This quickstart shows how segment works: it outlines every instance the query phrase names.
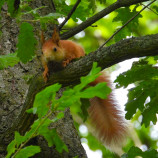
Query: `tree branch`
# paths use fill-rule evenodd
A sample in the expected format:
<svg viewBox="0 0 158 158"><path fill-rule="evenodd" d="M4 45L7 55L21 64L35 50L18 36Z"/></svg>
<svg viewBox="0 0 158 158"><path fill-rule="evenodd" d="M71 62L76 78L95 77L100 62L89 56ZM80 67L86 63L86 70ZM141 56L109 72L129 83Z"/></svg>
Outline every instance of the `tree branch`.
<svg viewBox="0 0 158 158"><path fill-rule="evenodd" d="M158 13L149 7L147 7L150 11L157 15L158 15ZM140 5L144 6L146 5L142 4Z"/></svg>
<svg viewBox="0 0 158 158"><path fill-rule="evenodd" d="M104 46L106 43L107 43L119 32L126 26L135 18L144 10L149 6L157 0L153 0L153 1L149 3L149 4L145 6L135 15L130 19L120 28L107 40L99 47L97 51L101 50Z"/></svg>
<svg viewBox="0 0 158 158"><path fill-rule="evenodd" d="M50 0L53 8L53 12L56 12L56 8L53 0Z"/></svg>
<svg viewBox="0 0 158 158"><path fill-rule="evenodd" d="M82 0L77 0L76 4L75 4L70 12L63 22L59 25L59 30L61 30L61 29L70 18L75 11L77 7L81 1Z"/></svg>
<svg viewBox="0 0 158 158"><path fill-rule="evenodd" d="M67 39L73 36L83 30L90 26L97 21L110 13L119 8L123 7L128 6L139 3L148 1L150 0L127 0L129 1L125 0L116 0L118 1L114 3L101 11L88 19L87 20L83 22L79 25L73 28L71 28L71 30L61 35L61 39Z"/></svg>
<svg viewBox="0 0 158 158"><path fill-rule="evenodd" d="M22 133L26 131L30 126L30 123L34 118L36 116L25 113L26 110L32 107L34 99L36 94L43 89L48 86L54 84L58 82L64 86L73 85L79 83L80 77L88 74L92 66L93 62L98 62L98 64L102 69L102 70L113 65L125 60L137 57L149 56L153 56L158 55L158 34L154 34L156 35L150 35L142 37L133 38L122 40L119 42L108 47L103 48L102 50L97 52L98 53L93 52L86 56L80 59L79 60L69 64L64 70L58 72L51 75L50 75L49 79L47 83L44 83L44 81L42 77L42 72L41 72L35 76L30 85L28 93L23 108L19 117L14 125L14 130L17 129Z"/></svg>

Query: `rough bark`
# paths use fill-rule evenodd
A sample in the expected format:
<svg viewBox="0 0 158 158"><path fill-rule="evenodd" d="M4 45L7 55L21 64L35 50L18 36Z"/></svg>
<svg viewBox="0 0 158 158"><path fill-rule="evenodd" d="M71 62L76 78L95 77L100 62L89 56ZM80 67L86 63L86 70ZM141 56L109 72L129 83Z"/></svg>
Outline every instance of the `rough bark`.
<svg viewBox="0 0 158 158"><path fill-rule="evenodd" d="M99 66L104 69L112 65L127 59L138 57L154 55L158 55L158 34L152 35L138 38L134 38L123 40L109 47L104 48L98 52L92 53L81 59L73 63L68 66L63 70L52 74L49 79L48 83L44 83L41 70L41 65L38 59L34 59L34 60L25 65L21 64L16 65L14 68L10 68L6 69L0 73L0 157L4 157L6 150L7 145L13 138L14 131L17 130L23 133L29 128L31 124L34 119L34 116L26 113L25 111L32 106L35 95L41 90L48 86L57 82L61 83L63 87L71 84L75 84L79 82L79 78L84 75L88 74L91 68L94 61L97 61ZM36 139L32 143L40 144L42 149L42 153L37 156L40 157L60 157L73 157L77 155L80 157L86 157L85 151L82 147L78 136L73 124L73 121L70 114L68 108L65 112L65 117L56 124L54 126L56 127L59 134L64 141L69 147L69 153L63 152L61 155L52 148L48 148L46 143L41 136ZM7 8L8 7L4 6L1 15L2 17L1 24L2 35L0 41L0 55L9 53L14 52L16 48L18 29L18 25L14 19L10 18L7 14ZM142 2L148 0L134 0L130 1L122 0L118 0L117 4L118 3L124 4L123 6L132 5L127 2L131 2L132 4ZM32 1L32 6L37 7L51 3L47 0L45 1ZM52 12L53 9L51 5L47 8L42 10L42 14L46 14ZM24 79L26 75L29 76L34 76L33 80L28 85L26 80ZM36 36L38 39L39 24L34 24ZM84 25L84 26L81 30L77 28L76 33L87 27L92 24ZM64 34L67 35L61 37L66 38L73 36ZM51 35L52 29L47 33L48 36ZM37 53L40 54L40 49L38 49Z"/></svg>
<svg viewBox="0 0 158 158"><path fill-rule="evenodd" d="M36 74L41 70L41 62L37 58L32 61L26 64L19 64L14 67L10 67L0 72L0 157L3 158L6 153L6 148L14 136L14 131L19 129L18 127L14 128L15 124L18 119L20 114L23 110L23 106L28 95L27 93L28 91L29 85L27 82L26 77L32 77ZM62 157L73 157L78 155L80 157L87 157L84 149L81 144L80 139L74 126L73 121L69 109L65 110L65 117L54 125L56 128L58 133L63 140L67 145L70 153L64 152L60 154L56 151L54 147L49 148L46 141L41 137L32 140L30 143L40 145L42 152L37 156L40 157L54 157L58 158ZM16 23L16 20L7 15L7 9L8 9L6 5L3 5L1 13L1 27L2 35L0 38L0 55L3 55L15 52L16 48L17 41L17 37L19 32L19 24ZM42 9L41 14L44 15L54 11L51 4L51 1L47 0L43 1L37 1L32 1L31 4L33 8L44 6L50 6ZM37 39L39 39L39 35L40 27L37 22L34 26L34 31ZM37 45L37 55L41 54L40 45ZM46 33L48 37L52 34L52 27L50 27L49 31ZM25 19L29 19L31 16L25 16ZM30 120L29 127L32 123ZM30 114L29 119L32 118ZM31 97L27 99L31 99ZM23 133L27 131L23 131Z"/></svg>

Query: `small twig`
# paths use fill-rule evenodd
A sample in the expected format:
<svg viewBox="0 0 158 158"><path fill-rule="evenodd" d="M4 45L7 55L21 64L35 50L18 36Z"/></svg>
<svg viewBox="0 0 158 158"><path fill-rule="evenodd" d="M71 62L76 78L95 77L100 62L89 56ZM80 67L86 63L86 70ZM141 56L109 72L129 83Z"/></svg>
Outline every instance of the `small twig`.
<svg viewBox="0 0 158 158"><path fill-rule="evenodd" d="M101 45L96 51L97 52L103 48L106 43L107 43L119 32L129 23L136 17L144 10L149 6L157 0L154 0L151 2L142 9L134 16L129 20L119 29L107 40L106 41L106 42Z"/></svg>
<svg viewBox="0 0 158 158"><path fill-rule="evenodd" d="M158 13L151 9L152 8L147 7L148 9L157 15L158 15ZM146 5L142 4L140 4L144 6Z"/></svg>
<svg viewBox="0 0 158 158"><path fill-rule="evenodd" d="M81 1L82 0L77 0L77 1L73 7L68 15L65 19L59 26L60 27L58 27L60 31L61 29L70 18L75 11L77 7Z"/></svg>
<svg viewBox="0 0 158 158"><path fill-rule="evenodd" d="M40 22L39 18L38 20L27 20L23 19L20 21L25 22Z"/></svg>
<svg viewBox="0 0 158 158"><path fill-rule="evenodd" d="M91 25L91 27L98 27L98 25Z"/></svg>
<svg viewBox="0 0 158 158"><path fill-rule="evenodd" d="M73 36L90 26L100 19L109 14L117 9L122 8L120 7L125 7L133 5L139 3L148 1L150 0L117 0L116 2L110 5L99 12L95 14L86 20L84 21L80 24L72 28L71 29L71 30L66 32L62 34L61 34L60 38L63 39L67 39Z"/></svg>
<svg viewBox="0 0 158 158"><path fill-rule="evenodd" d="M52 111L48 113L43 119L33 132L32 134L25 142L20 145L20 146L17 150L12 157L15 158L13 157L17 157L16 156L25 145L34 137L38 135L36 133L41 126L45 121L53 112Z"/></svg>
<svg viewBox="0 0 158 158"><path fill-rule="evenodd" d="M53 0L50 0L52 4L52 6L54 10L54 12L56 12L56 8L54 3Z"/></svg>

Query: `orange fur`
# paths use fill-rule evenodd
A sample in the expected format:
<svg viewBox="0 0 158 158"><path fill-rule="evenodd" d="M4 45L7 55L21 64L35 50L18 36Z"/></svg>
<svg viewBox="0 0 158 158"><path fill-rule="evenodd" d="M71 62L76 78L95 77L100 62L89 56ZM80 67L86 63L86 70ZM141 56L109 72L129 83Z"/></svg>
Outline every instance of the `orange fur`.
<svg viewBox="0 0 158 158"><path fill-rule="evenodd" d="M90 99L91 106L88 110L92 124L95 126L99 137L103 142L110 146L113 144L121 144L126 132L126 127L124 119L121 114L120 110L118 109L114 100L111 95L106 100L104 99L97 98L97 97ZM59 36L55 29L53 34L52 39L47 40L43 45L42 50L43 52L42 61L44 68L43 76L45 80L46 81L47 81L48 75L48 69L47 65L49 61L55 61L59 62L65 67L72 59L77 58L78 58L85 55L83 48L75 43L71 41L67 40L59 40ZM104 74L100 75L95 81L89 85L94 86L98 83L103 82L107 82L109 87L111 84L107 76L104 76Z"/></svg>
<svg viewBox="0 0 158 158"><path fill-rule="evenodd" d="M47 65L49 61L52 61L61 62L63 67L64 67L72 60L76 58L78 58L85 55L83 48L75 43L69 40L59 40L59 35L56 31L56 29L55 29L51 39L50 39L46 41L45 42L42 47L42 53L43 51L42 59L42 63L45 70L44 69L43 76L45 81L47 81L48 77L48 67ZM44 42L44 38L42 36L43 40Z"/></svg>
<svg viewBox="0 0 158 158"><path fill-rule="evenodd" d="M109 95L107 99L101 99L97 97L90 99L91 106L90 107L88 110L92 124L96 127L96 133L100 139L103 143L111 148L120 147L122 146L123 142L124 139L127 133L127 127L124 119L121 112L118 107L115 100L114 99L112 94ZM93 85L93 86L101 82L107 82L109 87L111 87L111 84L109 79L107 75L106 77L105 74L100 75L95 81L90 84Z"/></svg>

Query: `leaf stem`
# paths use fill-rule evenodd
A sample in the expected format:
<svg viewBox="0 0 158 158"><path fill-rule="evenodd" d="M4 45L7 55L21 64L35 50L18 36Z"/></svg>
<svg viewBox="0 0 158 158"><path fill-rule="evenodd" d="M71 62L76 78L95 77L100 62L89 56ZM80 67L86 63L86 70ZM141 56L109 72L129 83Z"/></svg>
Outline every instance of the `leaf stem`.
<svg viewBox="0 0 158 158"><path fill-rule="evenodd" d="M19 148L18 148L16 152L12 157L13 158L17 155L24 146L34 137L38 135L36 133L40 127L45 121L53 112L54 111L50 111L43 119L37 127L30 137L31 138L28 138L25 142L21 144Z"/></svg>
<svg viewBox="0 0 158 158"><path fill-rule="evenodd" d="M158 15L158 12L157 14L154 10L150 9L152 8L146 7L155 14ZM146 5L142 4L140 4L144 6Z"/></svg>
<svg viewBox="0 0 158 158"><path fill-rule="evenodd" d="M20 21L27 22L39 22L41 20L23 20L23 19Z"/></svg>

